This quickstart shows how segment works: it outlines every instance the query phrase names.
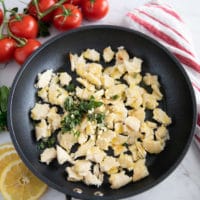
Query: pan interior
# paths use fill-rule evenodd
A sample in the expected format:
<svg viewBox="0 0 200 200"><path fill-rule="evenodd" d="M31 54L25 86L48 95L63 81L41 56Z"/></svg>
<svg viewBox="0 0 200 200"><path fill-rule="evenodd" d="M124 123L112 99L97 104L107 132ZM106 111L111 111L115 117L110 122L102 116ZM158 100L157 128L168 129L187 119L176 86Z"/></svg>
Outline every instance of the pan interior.
<svg viewBox="0 0 200 200"><path fill-rule="evenodd" d="M159 182L171 172L175 168L182 158L190 144L193 132L196 113L194 96L191 85L183 69L177 61L160 45L142 34L124 28L109 26L93 26L86 27L62 34L52 39L36 51L25 64L16 77L11 92L9 108L9 127L12 139L19 154L30 169L39 177L52 187L64 193L69 194L82 199L115 199L130 196L146 190ZM156 156L150 156L147 161L148 168L150 173L148 177L135 183L132 183L118 190L112 190L105 184L99 188L93 187L89 187L81 183L75 183L66 181L66 176L64 172L64 166L58 166L55 161L49 167L39 162L39 155L35 140L33 136L33 127L29 115L30 110L35 104L36 97L34 85L37 74L47 69L60 70L65 70L71 74L68 56L68 52L79 53L88 48L93 48L101 52L106 46L110 46L115 49L120 46L124 46L130 54L138 57L144 59L143 71L158 75L161 83L165 98L163 104L168 114L172 117L173 123L169 128L170 135L170 139L167 143L165 150ZM73 188L81 188L82 194L75 192ZM102 193L103 197L96 197L98 190Z"/></svg>

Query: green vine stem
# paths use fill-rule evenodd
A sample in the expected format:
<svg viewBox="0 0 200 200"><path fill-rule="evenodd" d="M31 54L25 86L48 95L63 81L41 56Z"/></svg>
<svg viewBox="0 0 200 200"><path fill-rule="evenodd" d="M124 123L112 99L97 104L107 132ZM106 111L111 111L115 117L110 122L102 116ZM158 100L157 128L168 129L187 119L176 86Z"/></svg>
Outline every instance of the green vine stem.
<svg viewBox="0 0 200 200"><path fill-rule="evenodd" d="M3 21L0 27L0 39L3 39L4 38L3 34L3 30L5 26L6 22L7 24L7 20L6 16L7 10L5 5L4 0L0 0L1 5L2 3L3 13Z"/></svg>
<svg viewBox="0 0 200 200"><path fill-rule="evenodd" d="M38 17L39 21L40 20L45 16L52 12L54 10L59 7L64 3L67 1L65 0L60 0L60 1L56 3L44 12L41 12L38 5L38 0L33 0L34 5L35 5Z"/></svg>
<svg viewBox="0 0 200 200"><path fill-rule="evenodd" d="M8 26L7 24L7 29L8 35L12 38L18 43L17 46L19 47L24 46L27 42L28 41L24 38L21 38L17 37L14 35L13 35Z"/></svg>
<svg viewBox="0 0 200 200"><path fill-rule="evenodd" d="M2 4L4 16L3 17L3 21L0 27L0 39L4 38L3 31L6 26L7 31L7 35L11 37L17 41L20 47L26 44L26 40L23 38L19 38L12 34L13 33L9 30L7 17L6 16L7 12L9 12L14 15L15 15L16 19L17 19L21 18L19 14L16 13L11 10L7 10L5 4L4 0L0 0L1 5ZM41 12L39 9L38 0L33 0L34 5L35 5L38 17L39 20L43 19L42 18L50 13L57 8L61 6L63 6L61 5L67 1L65 0L61 0L56 3L44 12Z"/></svg>
<svg viewBox="0 0 200 200"><path fill-rule="evenodd" d="M0 0L0 2L2 5L4 15L3 16L3 21L0 27L0 39L3 39L4 38L3 31L5 27L7 31L7 36L8 36L14 39L18 44L18 46L24 46L26 43L27 42L26 39L22 38L19 38L12 34L12 33L9 28L8 24L8 20L6 14L8 13L6 12L11 12L12 14L16 14L14 15L21 17L18 14L14 13L11 11L6 9L5 3L4 0Z"/></svg>

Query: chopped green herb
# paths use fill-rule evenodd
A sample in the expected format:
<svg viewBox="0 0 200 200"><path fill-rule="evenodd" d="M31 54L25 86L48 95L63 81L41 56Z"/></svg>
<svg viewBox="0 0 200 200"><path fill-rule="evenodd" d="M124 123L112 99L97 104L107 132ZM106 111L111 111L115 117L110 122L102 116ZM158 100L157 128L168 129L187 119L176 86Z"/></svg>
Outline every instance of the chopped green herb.
<svg viewBox="0 0 200 200"><path fill-rule="evenodd" d="M88 100L74 100L72 97L68 97L65 102L64 105L65 110L68 111L68 115L64 117L64 118L61 122L61 129L63 133L68 132L73 132L73 129L78 125L79 125L84 117L85 116L89 115L88 112L89 111L96 108L101 106L103 103L95 100L93 96L90 96L92 97ZM95 116L95 120L97 120L97 123L102 123L103 119L104 119L103 115L99 115ZM76 134L74 135L78 135L80 134Z"/></svg>
<svg viewBox="0 0 200 200"><path fill-rule="evenodd" d="M90 121L95 121L95 119L98 124L104 123L103 122L105 118L105 114L103 113L93 113L91 114L90 114L87 116Z"/></svg>
<svg viewBox="0 0 200 200"><path fill-rule="evenodd" d="M88 117L89 121L95 121L95 113L91 113L93 114L88 114L87 119Z"/></svg>
<svg viewBox="0 0 200 200"><path fill-rule="evenodd" d="M72 132L74 135L74 136L79 137L80 135L80 131L73 129Z"/></svg>
<svg viewBox="0 0 200 200"><path fill-rule="evenodd" d="M81 113L85 114L90 110L94 109L101 106L102 104L103 106L103 103L98 101L95 101L93 97L91 97L88 101L86 100L74 101L72 97L68 97L65 102L64 105L65 110L70 112L73 111L79 111L79 113Z"/></svg>
<svg viewBox="0 0 200 200"><path fill-rule="evenodd" d="M0 87L0 131L2 131L6 130L7 126L7 107L9 92L9 88L5 86L1 86L3 87Z"/></svg>
<svg viewBox="0 0 200 200"><path fill-rule="evenodd" d="M66 132L70 131L75 128L78 124L80 124L82 117L82 115L81 114L77 112L76 114L69 113L61 122L62 128L61 127L62 131L62 132Z"/></svg>
<svg viewBox="0 0 200 200"><path fill-rule="evenodd" d="M95 101L94 97L92 95L89 100L90 101L85 101L83 100L81 101L79 106L81 111L85 112L89 112L88 111L96 108L101 106L102 104L103 106L103 103L98 101Z"/></svg>
<svg viewBox="0 0 200 200"><path fill-rule="evenodd" d="M70 84L64 88L69 92L74 92L75 90L75 85L71 83L72 84Z"/></svg>
<svg viewBox="0 0 200 200"><path fill-rule="evenodd" d="M110 98L113 100L115 100L119 98L119 95L115 95Z"/></svg>
<svg viewBox="0 0 200 200"><path fill-rule="evenodd" d="M68 97L64 103L64 107L66 111L71 111L75 109L75 104L72 97Z"/></svg>
<svg viewBox="0 0 200 200"><path fill-rule="evenodd" d="M103 113L97 113L96 116L96 120L98 124L104 123L103 122L105 118L105 114Z"/></svg>
<svg viewBox="0 0 200 200"><path fill-rule="evenodd" d="M44 139L38 143L38 147L40 150L44 150L46 148L50 148L54 146L55 146L56 142L56 140L55 136L52 136L46 139Z"/></svg>
<svg viewBox="0 0 200 200"><path fill-rule="evenodd" d="M41 150L44 150L46 147L44 143L45 142L41 142L38 144L38 148Z"/></svg>

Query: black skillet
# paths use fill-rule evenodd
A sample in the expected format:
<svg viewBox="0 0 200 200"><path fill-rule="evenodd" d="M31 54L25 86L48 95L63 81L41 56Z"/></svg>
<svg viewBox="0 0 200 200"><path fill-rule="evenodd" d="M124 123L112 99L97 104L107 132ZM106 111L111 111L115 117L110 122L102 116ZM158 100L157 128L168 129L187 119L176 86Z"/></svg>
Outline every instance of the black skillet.
<svg viewBox="0 0 200 200"><path fill-rule="evenodd" d="M191 84L183 68L177 60L162 46L157 42L150 38L138 32L126 28L102 25L104 26L96 26L84 27L61 34L51 39L38 49L23 66L17 75L13 83L9 101L8 124L12 140L20 156L29 169L37 176L50 186L66 194L67 198L74 197L81 199L103 199L110 200L128 197L142 192L158 184L174 170L183 158L191 142L194 130L196 119L196 102ZM41 164L38 160L39 154L34 137L33 129L33 125L29 117L29 112L35 102L36 98L34 85L37 74L47 69L60 70L66 70L70 73L70 69L68 56L68 52L79 53L87 48L94 48L101 52L106 46L110 46L115 50L120 46L124 46L130 54L144 59L143 71L157 74L162 85L162 91L165 97L162 106L172 118L173 123L169 128L171 138L167 143L165 150L157 156L148 156L147 163L150 174L148 177L135 183L131 183L121 189L115 190L110 189L108 184L105 184L99 188L88 186L82 183L66 182L66 175L64 172L64 166L60 167L55 162L48 166Z"/></svg>

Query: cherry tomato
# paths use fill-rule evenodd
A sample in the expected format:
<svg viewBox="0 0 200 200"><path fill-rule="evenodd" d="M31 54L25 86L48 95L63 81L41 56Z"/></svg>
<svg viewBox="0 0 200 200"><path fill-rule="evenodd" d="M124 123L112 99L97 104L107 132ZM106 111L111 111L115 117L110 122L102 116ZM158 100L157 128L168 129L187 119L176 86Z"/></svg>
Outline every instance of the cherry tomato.
<svg viewBox="0 0 200 200"><path fill-rule="evenodd" d="M4 16L2 9L0 7L0 26L2 24Z"/></svg>
<svg viewBox="0 0 200 200"><path fill-rule="evenodd" d="M65 4L61 7L57 8L54 13L53 24L57 29L63 31L75 28L80 26L82 22L82 15L80 10L75 5L69 4Z"/></svg>
<svg viewBox="0 0 200 200"><path fill-rule="evenodd" d="M65 2L71 4L76 5L81 5L81 0L68 0Z"/></svg>
<svg viewBox="0 0 200 200"><path fill-rule="evenodd" d="M17 63L22 64L23 64L28 57L42 44L40 42L34 39L28 39L25 45L21 47L16 48L14 52L14 59L15 59Z"/></svg>
<svg viewBox="0 0 200 200"><path fill-rule="evenodd" d="M15 49L16 45L15 40L11 39L13 38L6 37L2 39L0 39L0 63L4 63L7 62L13 58L13 56Z"/></svg>
<svg viewBox="0 0 200 200"><path fill-rule="evenodd" d="M104 17L105 17L108 12L109 8L108 0L82 0L81 5L83 15L87 20L94 21L98 20Z"/></svg>
<svg viewBox="0 0 200 200"><path fill-rule="evenodd" d="M57 3L57 0L39 0L38 3L39 11L42 13L49 9L51 7L56 3ZM36 7L34 4L33 0L29 3L28 8L28 10L29 14L37 18L38 18ZM41 19L44 22L51 22L51 21L53 17L53 12L51 12L45 16Z"/></svg>
<svg viewBox="0 0 200 200"><path fill-rule="evenodd" d="M20 14L18 16L14 16L10 18L9 23L9 28L10 30L15 36L29 39L32 38L36 38L38 34L38 30L39 30L38 24L35 18L30 15L26 15Z"/></svg>

